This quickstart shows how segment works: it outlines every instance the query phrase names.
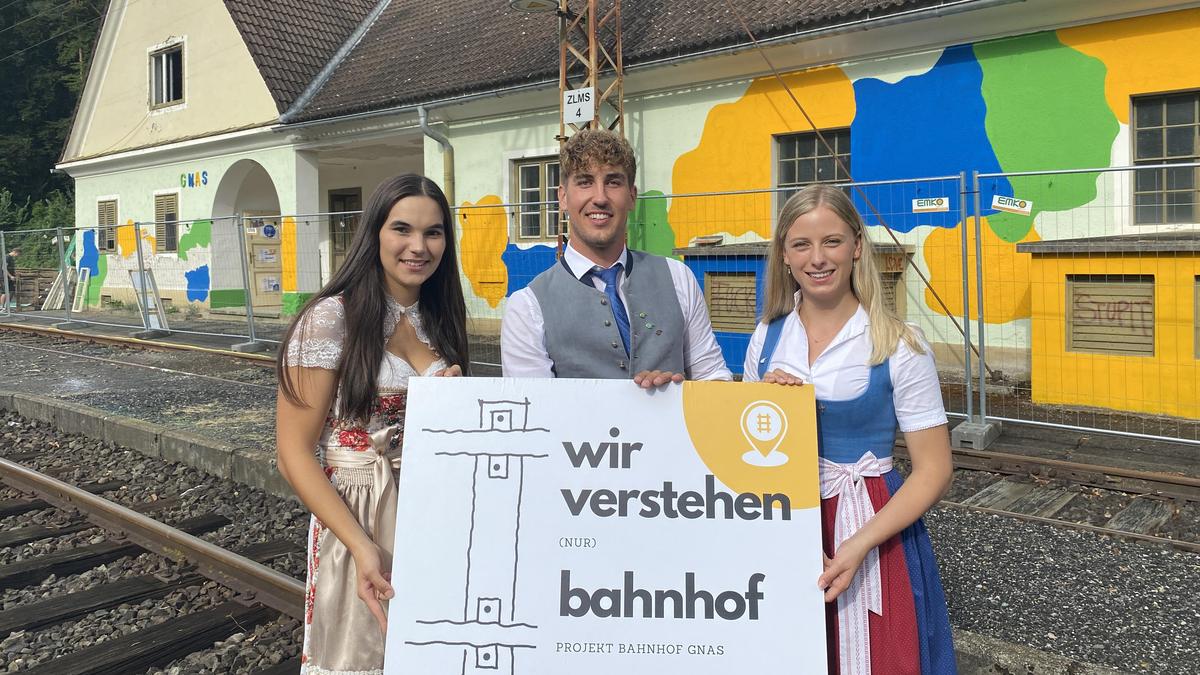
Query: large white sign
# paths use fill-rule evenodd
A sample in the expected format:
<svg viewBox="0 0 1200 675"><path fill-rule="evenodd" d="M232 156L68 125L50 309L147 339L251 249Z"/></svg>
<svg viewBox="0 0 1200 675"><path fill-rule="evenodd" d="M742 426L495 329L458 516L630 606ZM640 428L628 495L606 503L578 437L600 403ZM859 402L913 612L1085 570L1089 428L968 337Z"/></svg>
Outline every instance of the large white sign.
<svg viewBox="0 0 1200 675"><path fill-rule="evenodd" d="M592 87L579 88L581 89L570 90L563 93L562 115L564 124L572 124L583 125L592 121L595 117L595 93Z"/></svg>
<svg viewBox="0 0 1200 675"><path fill-rule="evenodd" d="M392 579L397 594L390 603L385 672L424 675L495 674L516 675L787 672L791 674L826 673L824 602L815 582L822 569L814 397L811 388L744 383L690 382L647 393L628 381L414 378L410 383Z"/></svg>

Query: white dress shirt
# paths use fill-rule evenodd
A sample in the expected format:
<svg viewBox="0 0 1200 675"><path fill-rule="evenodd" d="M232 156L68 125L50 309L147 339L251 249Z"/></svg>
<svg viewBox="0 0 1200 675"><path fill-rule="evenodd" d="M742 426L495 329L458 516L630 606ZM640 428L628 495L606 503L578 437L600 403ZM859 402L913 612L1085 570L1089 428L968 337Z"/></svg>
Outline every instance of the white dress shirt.
<svg viewBox="0 0 1200 675"><path fill-rule="evenodd" d="M865 391L869 382L870 368L867 364L872 350L867 312L860 306L829 345L810 366L807 334L797 312L793 311L786 318L766 372L780 369L814 385L816 397L821 400L838 401L853 399ZM925 354L915 353L902 338L888 363L893 389L893 402L900 430L904 432L917 431L947 423L936 367L928 344L923 341ZM767 324L759 323L750 340L745 359L743 381L758 381L758 363L766 336Z"/></svg>
<svg viewBox="0 0 1200 675"><path fill-rule="evenodd" d="M501 360L503 376L554 378L553 365L545 346L543 314L539 303L531 288L525 287L513 293L508 300L501 326ZM666 258L677 299L684 318L684 359L687 378L695 380L728 380L732 379L714 335L702 292L692 271L676 259ZM564 249L563 258L574 276L579 279L598 266L568 244ZM623 249L618 261L623 266L618 275L618 293L627 307L623 284L628 253ZM591 275L591 282L600 292L607 288L598 275Z"/></svg>

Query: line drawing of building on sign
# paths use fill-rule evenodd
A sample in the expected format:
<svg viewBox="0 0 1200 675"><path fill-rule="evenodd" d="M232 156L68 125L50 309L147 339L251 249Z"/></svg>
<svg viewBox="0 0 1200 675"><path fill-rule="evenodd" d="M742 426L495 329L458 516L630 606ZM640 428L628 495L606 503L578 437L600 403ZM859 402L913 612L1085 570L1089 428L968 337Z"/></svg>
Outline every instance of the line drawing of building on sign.
<svg viewBox="0 0 1200 675"><path fill-rule="evenodd" d="M460 615L421 619L416 623L440 629L438 639L404 641L407 645L459 649L462 653L461 675L515 675L517 650L535 648L531 638L536 626L521 620L516 594L520 565L520 525L526 461L548 459L547 452L495 451L482 450L438 451L433 454L448 461L471 461L473 465L470 481L470 521L465 544L466 572L462 588L462 610ZM478 400L479 414L477 428L439 429L426 428L421 431L442 434L532 434L550 432L546 428L529 425L531 402L526 398L522 400Z"/></svg>

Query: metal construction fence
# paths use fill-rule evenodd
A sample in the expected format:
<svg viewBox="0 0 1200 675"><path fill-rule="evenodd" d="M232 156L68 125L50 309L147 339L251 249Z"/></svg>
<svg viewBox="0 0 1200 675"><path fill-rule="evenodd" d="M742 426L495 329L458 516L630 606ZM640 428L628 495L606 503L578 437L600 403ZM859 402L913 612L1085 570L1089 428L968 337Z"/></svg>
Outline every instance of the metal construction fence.
<svg viewBox="0 0 1200 675"><path fill-rule="evenodd" d="M932 347L950 414L977 422L1016 422L1200 443L1200 238L1196 164L1164 165L1000 174L969 174L841 184L861 211L884 281L884 302L900 316L919 327ZM15 231L0 234L0 254L17 247L18 286L0 312L55 324L81 322L128 329L144 336L166 331L229 338L238 349L253 350L276 345L290 318L343 264L361 216L360 212L290 215L249 214L197 220ZM741 372L748 341L762 309L768 248L779 210L795 188L640 196L630 216L628 246L678 258L694 273L724 356L733 371ZM567 232L556 202L485 203L454 208L457 254L467 296L473 367L477 374L499 375L499 329L505 300L558 260Z"/></svg>

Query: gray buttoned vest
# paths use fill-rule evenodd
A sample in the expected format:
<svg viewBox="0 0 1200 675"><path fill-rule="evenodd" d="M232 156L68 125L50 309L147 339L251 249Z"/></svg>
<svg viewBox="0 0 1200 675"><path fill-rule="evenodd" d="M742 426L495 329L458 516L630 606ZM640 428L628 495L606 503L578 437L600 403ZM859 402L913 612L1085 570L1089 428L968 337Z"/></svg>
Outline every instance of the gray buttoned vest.
<svg viewBox="0 0 1200 675"><path fill-rule="evenodd" d="M537 276L530 284L544 317L544 342L557 377L578 378L626 379L641 371L656 370L685 373L685 324L668 264L664 258L629 250L623 287L624 299L630 320L630 355L626 355L606 294L587 282L581 282L561 261Z"/></svg>

